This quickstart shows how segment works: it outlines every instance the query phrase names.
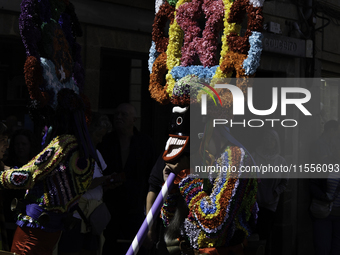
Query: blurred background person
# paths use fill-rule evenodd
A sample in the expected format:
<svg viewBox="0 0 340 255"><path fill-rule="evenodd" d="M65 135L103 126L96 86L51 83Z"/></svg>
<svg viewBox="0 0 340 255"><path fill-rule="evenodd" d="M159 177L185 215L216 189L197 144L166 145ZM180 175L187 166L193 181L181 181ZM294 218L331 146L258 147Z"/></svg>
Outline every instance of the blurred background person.
<svg viewBox="0 0 340 255"><path fill-rule="evenodd" d="M7 117L6 120L7 132L6 130L7 135L8 133L9 139L17 129L20 129L19 122L17 116L13 115L11 115Z"/></svg>
<svg viewBox="0 0 340 255"><path fill-rule="evenodd" d="M8 158L6 159L5 164L11 167L20 167L26 164L36 155L39 150L37 144L37 140L34 135L30 130L26 129L19 129L14 132L10 138L11 140L8 153Z"/></svg>
<svg viewBox="0 0 340 255"><path fill-rule="evenodd" d="M257 232L261 241L266 241L265 250L265 254L271 254L271 245L273 237L272 232L276 212L279 201L281 195L287 187L288 177L279 172L271 175L267 174L263 179L262 177L258 185L257 200L259 207L259 211L257 225ZM285 159L280 154L280 140L276 130L266 130L261 143L252 154L253 158L258 166L262 165L265 166L286 166L287 164Z"/></svg>
<svg viewBox="0 0 340 255"><path fill-rule="evenodd" d="M10 251L9 250L8 240L7 233L5 223L4 213L3 198L3 194L4 193L0 192L0 241L0 250ZM0 165L1 163L0 169L4 168L3 158L9 146L8 143L8 136L7 132L6 127L1 121L0 123ZM4 169L8 169L7 167Z"/></svg>
<svg viewBox="0 0 340 255"><path fill-rule="evenodd" d="M98 148L108 166L103 175L111 175L115 173L126 176L121 186L107 190L104 194L104 202L108 207L112 217L110 222L104 232L105 241L103 249L103 255L115 253L116 255L125 254L143 221L145 217L145 200L148 190L148 179L152 168L155 162L154 146L150 137L138 131L135 125L137 118L136 110L132 104L124 103L118 106L115 110L114 116L113 131L109 133L103 138L103 142L99 144ZM138 254L145 252L142 247Z"/></svg>
<svg viewBox="0 0 340 255"><path fill-rule="evenodd" d="M5 165L11 168L19 168L26 164L39 152L39 148L37 146L37 140L34 135L30 130L26 129L11 129L10 143L8 151L6 160L4 160ZM19 189L14 190L2 190L0 191L3 195L4 216L6 224L5 225L7 230L8 242L9 247L11 247L14 234L16 227L16 213L11 211L10 207L12 202L14 198L22 199L25 194L25 190Z"/></svg>
<svg viewBox="0 0 340 255"><path fill-rule="evenodd" d="M331 172L327 178L311 178L309 181L310 194L312 199L316 199L324 202L333 203L331 210L330 215L324 218L316 218L311 213L311 217L313 226L313 242L316 255L328 254L338 254L340 250L340 231L340 209L339 184L339 172L335 175ZM317 164L332 164L335 168L335 164L340 164L339 135L339 122L335 120L330 120L325 123L323 132L319 138L315 141L312 144L310 152L310 162Z"/></svg>
<svg viewBox="0 0 340 255"><path fill-rule="evenodd" d="M340 182L340 176L339 172L329 171L328 178L311 178L309 181L311 198L328 203L331 203L330 214L325 218L315 217L312 213L311 215L313 226L313 242L316 255L334 255L340 253ZM320 162L323 164L332 165L335 169L340 163L340 144L336 144L334 153L330 156L324 157Z"/></svg>
<svg viewBox="0 0 340 255"><path fill-rule="evenodd" d="M4 125L1 121L0 124L0 161L2 166L4 165L3 160L3 158L5 154L8 147L9 147L8 142L8 136L6 132L6 125Z"/></svg>
<svg viewBox="0 0 340 255"><path fill-rule="evenodd" d="M310 159L311 163L315 163L318 164L323 163L323 161L327 158L331 157L336 154L336 142L338 141L339 135L339 125L338 121L334 120L330 120L326 122L324 126L324 130L320 137L312 144L310 154Z"/></svg>
<svg viewBox="0 0 340 255"><path fill-rule="evenodd" d="M93 255L102 253L102 247L104 242L104 238L103 234L97 235L92 234L91 231L86 228L86 224L77 211L72 215L77 219L79 219L74 227L70 230L63 231L61 238L58 245L58 254L61 255L72 254ZM83 212L87 220L96 207L102 203L103 193L103 189L102 185L106 184L107 180L111 178L111 176L103 176L103 172L107 166L100 152L97 150L98 157L100 164L96 162L93 177L93 179L88 191L82 196L79 202L79 207ZM95 149L107 132L111 131L112 125L107 116L96 112L92 113L92 118L89 130L93 145Z"/></svg>

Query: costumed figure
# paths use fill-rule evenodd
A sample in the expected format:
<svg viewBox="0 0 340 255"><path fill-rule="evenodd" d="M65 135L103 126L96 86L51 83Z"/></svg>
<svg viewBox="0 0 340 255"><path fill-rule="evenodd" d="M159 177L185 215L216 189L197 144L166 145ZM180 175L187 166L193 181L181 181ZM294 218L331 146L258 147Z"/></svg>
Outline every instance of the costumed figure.
<svg viewBox="0 0 340 255"><path fill-rule="evenodd" d="M171 171L177 175L174 182L175 186L167 197L161 210L161 217L167 227L165 237L169 244L175 239L179 239L182 254L227 254L234 253L241 254L243 245L255 227L258 209L256 201L257 185L256 176L248 175L245 179L239 171L242 167L256 164L247 151L230 133L226 125L213 126L212 118L232 119L232 109L233 99L230 90L215 89L215 84L227 84L232 76L236 76L236 85L245 95L259 65L262 48L262 29L263 19L262 12L263 0L173 0L156 0L156 16L154 21L149 59L150 81L149 90L152 98L162 104L173 103L173 128L166 146L163 158L167 165L163 172L165 180ZM197 114L196 108L203 102L203 94L208 94L212 100L207 101L207 115L200 121L192 116ZM223 171L201 175L195 171L196 166L203 168L213 167L221 169L235 169L235 171ZM245 34L240 36L241 24L246 14L248 22ZM170 23L167 39L163 30L169 19ZM204 17L205 26L201 26Z"/></svg>
<svg viewBox="0 0 340 255"><path fill-rule="evenodd" d="M166 242L173 244L176 239L180 240L180 248L183 254L196 254L200 253L215 254L227 254L231 252L242 254L243 246L246 242L246 238L251 234L255 227L258 209L256 201L257 185L256 175L249 175L245 179L240 170L244 167L255 165L252 158L245 148L233 138L225 126L217 126L213 128L213 123L209 119L201 124L188 116L190 108L190 115L195 114L195 100L190 100L191 97L197 97L197 92L204 86L195 75L190 75L176 82L171 100L175 106L173 110L175 134L170 134L163 157L167 165L164 171L164 180L170 171L176 173L175 185L165 201L161 210L161 216L166 227L165 236ZM201 132L195 131L201 128ZM183 125L183 130L179 128Z"/></svg>
<svg viewBox="0 0 340 255"><path fill-rule="evenodd" d="M84 73L80 57L80 46L76 42L76 37L81 35L80 25L75 14L73 5L69 1L49 0L24 0L21 5L21 12L19 23L22 39L26 49L27 58L24 66L25 81L32 100L31 112L36 128L43 127L45 132L42 141L42 151L25 165L17 169L2 169L0 177L0 189L27 189L24 199L15 201L12 205L12 209L18 212L17 222L18 227L15 233L11 251L21 255L30 254L51 254L58 240L67 220L67 215L77 204L82 194L85 193L92 181L94 165L97 156L88 133L86 121L91 117L84 113L90 109L86 103L82 94L84 82Z"/></svg>

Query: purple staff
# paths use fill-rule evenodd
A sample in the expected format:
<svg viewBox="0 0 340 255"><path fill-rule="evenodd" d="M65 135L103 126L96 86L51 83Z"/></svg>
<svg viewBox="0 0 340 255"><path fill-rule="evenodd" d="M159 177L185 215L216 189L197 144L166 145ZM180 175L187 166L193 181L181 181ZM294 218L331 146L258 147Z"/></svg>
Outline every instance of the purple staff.
<svg viewBox="0 0 340 255"><path fill-rule="evenodd" d="M158 211L159 212L164 201L167 197L169 190L171 190L174 180L176 176L175 174L171 172L168 177L151 208L139 230L128 250L126 254L127 255L136 255L146 236L149 229L152 225L154 220L154 215L158 215Z"/></svg>

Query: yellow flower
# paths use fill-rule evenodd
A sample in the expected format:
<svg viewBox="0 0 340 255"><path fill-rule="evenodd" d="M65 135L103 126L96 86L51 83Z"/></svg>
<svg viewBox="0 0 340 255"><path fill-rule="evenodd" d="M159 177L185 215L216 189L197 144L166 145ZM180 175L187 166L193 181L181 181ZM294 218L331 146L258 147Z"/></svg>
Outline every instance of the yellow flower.
<svg viewBox="0 0 340 255"><path fill-rule="evenodd" d="M168 72L166 76L167 88L166 90L170 97L172 96L172 92L175 85L175 81L170 73L173 67L181 65L180 64L181 54L181 50L183 42L183 38L184 34L183 31L178 24L176 20L176 12L175 10L174 15L175 17L174 22L170 25L169 30L169 41L166 53L168 57L167 60L167 66ZM176 11L182 4L189 2L192 0L179 0L176 5Z"/></svg>
<svg viewBox="0 0 340 255"><path fill-rule="evenodd" d="M203 231L201 231L198 237L198 244L199 248L210 248L215 247L217 240L218 239L210 238L209 236L209 239Z"/></svg>
<svg viewBox="0 0 340 255"><path fill-rule="evenodd" d="M220 55L220 60L219 64L221 65L222 62L229 49L227 41L227 36L231 33L233 32L239 34L239 33L241 29L241 25L237 25L236 23L231 23L233 24L228 23L228 19L230 11L231 5L232 7L233 1L231 0L223 0L225 13L224 18L224 32L221 38L222 44L222 49ZM218 67L213 78L224 78L231 77L232 73L227 74L223 73L223 71Z"/></svg>

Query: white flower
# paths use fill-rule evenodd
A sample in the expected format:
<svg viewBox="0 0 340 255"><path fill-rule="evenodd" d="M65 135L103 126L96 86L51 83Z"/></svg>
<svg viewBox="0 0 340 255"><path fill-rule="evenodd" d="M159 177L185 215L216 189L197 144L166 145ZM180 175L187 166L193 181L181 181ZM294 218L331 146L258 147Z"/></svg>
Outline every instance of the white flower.
<svg viewBox="0 0 340 255"><path fill-rule="evenodd" d="M156 0L155 3L155 13L157 14L161 5L166 1L164 0Z"/></svg>
<svg viewBox="0 0 340 255"><path fill-rule="evenodd" d="M262 7L264 2L264 0L249 0L250 4L251 4L255 7Z"/></svg>
<svg viewBox="0 0 340 255"><path fill-rule="evenodd" d="M63 68L62 64L59 70L59 72L61 76L61 80L65 80L66 79L66 75L63 69Z"/></svg>
<svg viewBox="0 0 340 255"><path fill-rule="evenodd" d="M57 95L59 91L63 88L67 88L71 89L75 91L75 93L79 94L79 89L75 84L73 77L67 82L65 83L61 83L56 74L55 67L54 63L51 60L43 58L40 58L41 62L41 65L43 69L43 76L46 82L46 88L49 89L53 90L54 94L54 98L52 103L52 107L56 108L57 100ZM65 73L62 67L59 71L61 75L61 80L64 80L66 77Z"/></svg>

